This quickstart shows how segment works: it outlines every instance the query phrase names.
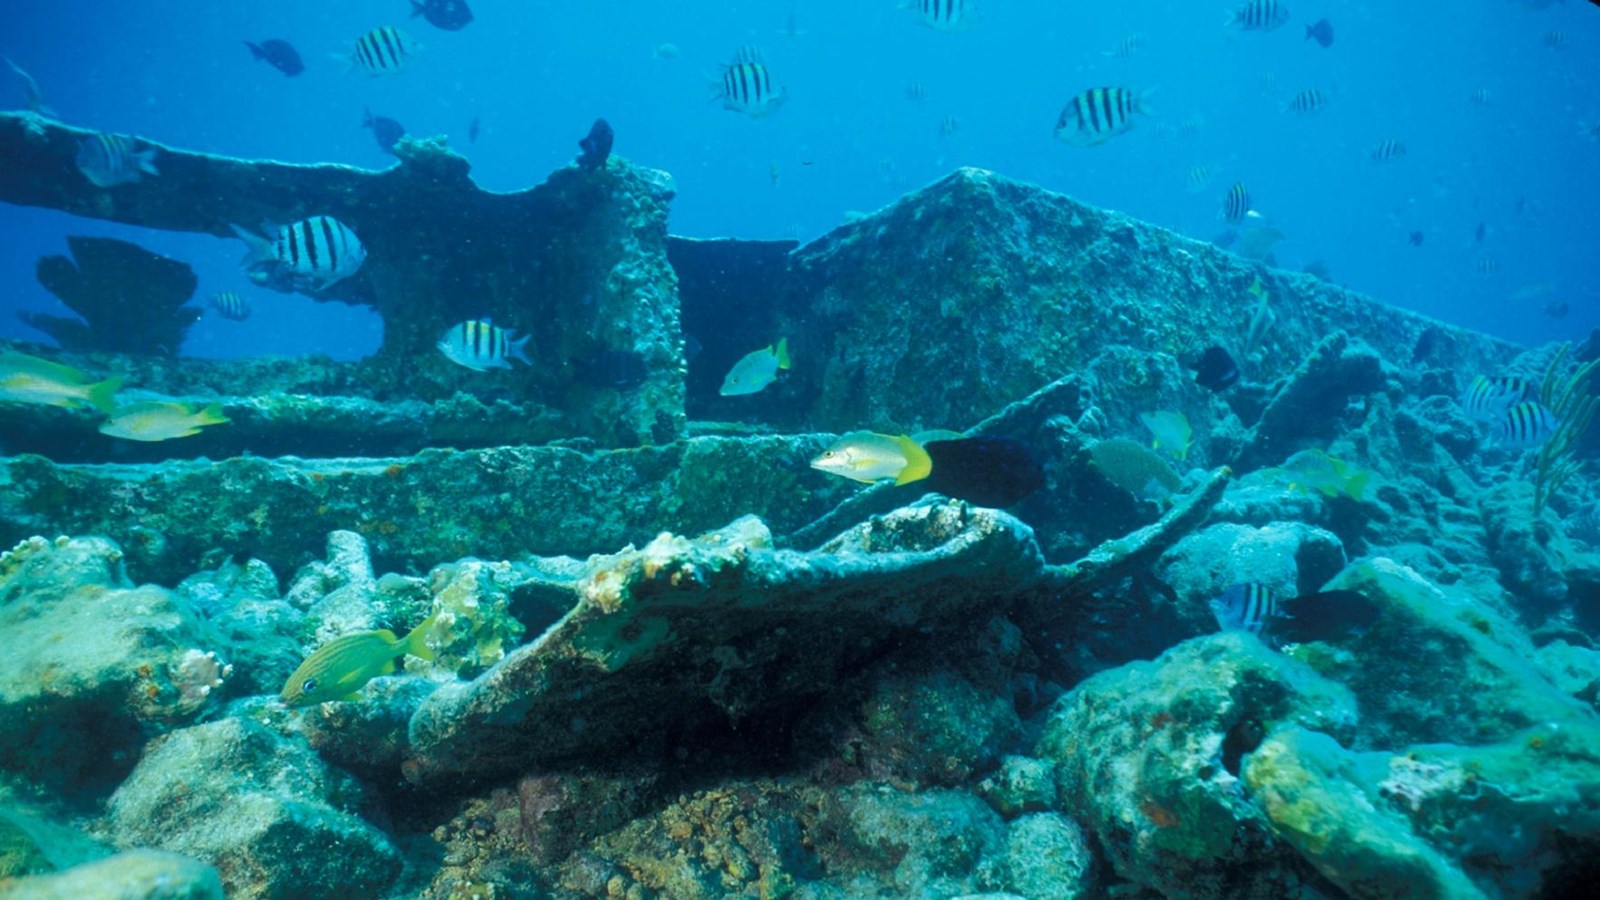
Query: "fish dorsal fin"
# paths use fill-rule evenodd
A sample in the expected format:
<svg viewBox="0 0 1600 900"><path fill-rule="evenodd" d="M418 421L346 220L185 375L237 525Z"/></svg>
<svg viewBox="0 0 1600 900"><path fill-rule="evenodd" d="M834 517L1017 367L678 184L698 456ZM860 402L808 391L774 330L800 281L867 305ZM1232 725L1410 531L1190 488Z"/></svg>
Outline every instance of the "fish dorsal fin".
<svg viewBox="0 0 1600 900"><path fill-rule="evenodd" d="M932 472L932 461L927 451L919 444L906 435L898 435L894 439L908 460L896 478L895 483L901 485L927 478Z"/></svg>

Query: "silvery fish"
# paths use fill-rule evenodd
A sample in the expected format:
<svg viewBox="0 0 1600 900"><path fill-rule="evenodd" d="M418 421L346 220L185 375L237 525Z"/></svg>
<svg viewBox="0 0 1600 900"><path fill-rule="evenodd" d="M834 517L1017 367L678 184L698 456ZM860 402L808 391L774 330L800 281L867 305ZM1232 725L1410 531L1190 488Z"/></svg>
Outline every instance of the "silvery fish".
<svg viewBox="0 0 1600 900"><path fill-rule="evenodd" d="M979 18L974 0L905 0L901 7L916 10L921 22L935 30L954 33L964 30L977 22Z"/></svg>
<svg viewBox="0 0 1600 900"><path fill-rule="evenodd" d="M88 406L107 413L113 408L113 396L123 382L123 377L113 377L100 382L93 382L77 369L19 352L7 351L0 354L0 403L9 402L49 405L65 408Z"/></svg>
<svg viewBox="0 0 1600 900"><path fill-rule="evenodd" d="M212 307L224 318L233 321L243 321L250 316L251 310L247 301L236 293L232 292L220 292L212 297L210 302Z"/></svg>
<svg viewBox="0 0 1600 900"><path fill-rule="evenodd" d="M358 68L374 76L395 74L404 71L422 48L421 44L396 28L387 26L371 30L359 38L350 56L351 68Z"/></svg>
<svg viewBox="0 0 1600 900"><path fill-rule="evenodd" d="M1289 12L1285 5L1277 0L1249 0L1233 11L1227 24L1248 31L1271 31L1286 23L1289 18Z"/></svg>
<svg viewBox="0 0 1600 900"><path fill-rule="evenodd" d="M1086 147L1100 144L1134 128L1134 113L1149 114L1143 95L1135 95L1132 91L1117 87L1100 87L1085 91L1070 99L1059 115L1055 133L1058 138L1069 143Z"/></svg>
<svg viewBox="0 0 1600 900"><path fill-rule="evenodd" d="M719 95L723 102L724 109L743 113L754 118L762 118L776 111L787 98L786 90L776 84L768 67L760 62L736 62L725 67L721 78Z"/></svg>
<svg viewBox="0 0 1600 900"><path fill-rule="evenodd" d="M320 292L355 274L364 264L367 252L356 234L347 226L330 216L318 215L287 225L265 227L265 238L234 225L232 230L251 247L241 265L256 284L270 284L310 293Z"/></svg>
<svg viewBox="0 0 1600 900"><path fill-rule="evenodd" d="M758 393L776 380L778 371L791 368L786 339L780 339L776 347L771 345L747 354L736 363L726 376L719 392L721 396L734 396Z"/></svg>
<svg viewBox="0 0 1600 900"><path fill-rule="evenodd" d="M196 435L203 427L230 422L224 414L219 403L200 408L179 402L165 401L146 401L118 407L99 427L100 432L109 436L143 442L156 442Z"/></svg>
<svg viewBox="0 0 1600 900"><path fill-rule="evenodd" d="M1270 619L1279 615L1278 602L1269 588L1255 583L1234 585L1208 603L1221 631L1245 631L1259 635Z"/></svg>
<svg viewBox="0 0 1600 900"><path fill-rule="evenodd" d="M524 352L530 336L517 337L514 331L495 326L489 320L468 320L451 327L441 338L436 346L447 358L459 365L480 372L490 369L511 369L509 360L514 359L527 364L532 364Z"/></svg>
<svg viewBox="0 0 1600 900"><path fill-rule="evenodd" d="M100 133L85 138L80 142L75 164L85 178L98 187L107 188L139 182L144 174L159 175L155 162L156 148L138 149L135 139L121 135Z"/></svg>

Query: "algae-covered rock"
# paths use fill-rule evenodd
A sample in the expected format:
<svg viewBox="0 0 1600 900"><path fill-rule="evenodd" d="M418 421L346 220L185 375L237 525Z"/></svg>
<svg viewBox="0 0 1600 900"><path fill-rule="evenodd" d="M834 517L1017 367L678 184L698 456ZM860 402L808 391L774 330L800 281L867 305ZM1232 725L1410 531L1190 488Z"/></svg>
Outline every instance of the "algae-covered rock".
<svg viewBox="0 0 1600 900"><path fill-rule="evenodd" d="M1054 764L1059 790L1059 810L1079 820L1094 834L1120 877L1171 895L1270 896L1302 865L1295 854L1268 835L1262 815L1242 791L1239 777L1243 760L1276 722L1300 723L1320 731L1348 736L1356 723L1354 703L1348 692L1301 665L1269 650L1251 634L1225 633L1186 641L1153 662L1134 663L1090 677L1056 702L1033 756Z"/></svg>
<svg viewBox="0 0 1600 900"><path fill-rule="evenodd" d="M859 526L811 553L773 549L767 527L752 516L696 540L664 534L644 547L593 559L578 586L578 603L560 622L470 683L446 684L426 700L412 721L407 777L424 784L459 775L480 775L641 746L640 737L715 723L783 722L830 692L891 644L903 644L914 627L929 642L1038 583L1044 566L1028 528L1006 514L952 502L915 506Z"/></svg>
<svg viewBox="0 0 1600 900"><path fill-rule="evenodd" d="M609 552L632 541L642 544L663 530L692 534L718 527L744 514L757 514L781 534L812 521L855 489L854 483L812 470L804 463L831 440L825 435L737 438L704 437L639 450L587 452L567 446L521 446L469 451L430 450L408 458L299 460L251 457L122 467L60 465L35 456L0 459L0 540L21 540L32 534L102 534L120 542L136 579L177 584L214 551L259 559L280 573L324 559L327 534L346 530L365 538L375 569L426 572L442 561L468 557L507 560L529 553L547 555Z"/></svg>
<svg viewBox="0 0 1600 900"><path fill-rule="evenodd" d="M1010 888L1029 900L1074 900L1095 895L1096 884L1093 879L1093 854L1083 830L1070 820L1057 814L1045 812L1026 815L1010 824L1005 837L1007 881Z"/></svg>
<svg viewBox="0 0 1600 900"><path fill-rule="evenodd" d="M910 784L950 786L968 783L975 775L994 766L1005 749L1015 745L1022 729L1011 697L984 690L951 671L888 678L878 682L864 704L861 715L863 736L859 750L875 774L890 775Z"/></svg>
<svg viewBox="0 0 1600 900"><path fill-rule="evenodd" d="M430 574L429 583L438 617L430 635L430 645L436 653L435 666L465 678L472 678L503 659L509 651L519 645L526 627L510 614L510 592L521 580L510 564L467 560L437 568Z"/></svg>
<svg viewBox="0 0 1600 900"><path fill-rule="evenodd" d="M1244 774L1254 802L1260 806L1273 833L1292 845L1324 875L1354 896L1376 898L1484 898L1484 894L1436 849L1413 833L1403 818L1392 811L1376 808L1362 788L1358 760L1330 737L1297 727L1271 735L1248 759Z"/></svg>
<svg viewBox="0 0 1600 900"><path fill-rule="evenodd" d="M132 756L149 734L192 719L213 701L212 694L232 670L211 648L213 640L177 594L155 586L134 587L123 574L121 549L103 538L59 539L53 542L33 538L0 562L0 628L7 650L0 654L0 764L67 791L106 789L132 765Z"/></svg>
<svg viewBox="0 0 1600 900"><path fill-rule="evenodd" d="M99 860L81 864L57 873L24 878L8 885L0 879L0 897L9 900L225 900L223 882L214 868L182 855L146 849L135 849Z"/></svg>
<svg viewBox="0 0 1600 900"><path fill-rule="evenodd" d="M304 744L244 719L227 719L170 733L148 746L139 764L109 801L108 822L118 845L156 847L210 862L220 872L231 899L294 897L312 900L378 895L400 872L400 856L383 834L358 817L365 791L353 778L326 765Z"/></svg>
<svg viewBox="0 0 1600 900"><path fill-rule="evenodd" d="M1049 763L1029 757L1012 755L1004 758L998 770L983 780L975 790L1001 815L1010 821L1025 813L1041 812L1052 808L1055 802L1056 788L1053 769Z"/></svg>
<svg viewBox="0 0 1600 900"><path fill-rule="evenodd" d="M1340 643L1344 653L1307 655L1323 673L1347 685L1359 699L1362 715L1361 739L1365 746L1393 747L1416 742L1487 743L1540 723L1584 720L1593 715L1591 706L1562 692L1536 662L1534 649L1521 630L1461 587L1440 588L1404 566L1382 557L1357 561L1327 584L1329 590L1356 590L1376 602L1383 614L1362 636Z"/></svg>

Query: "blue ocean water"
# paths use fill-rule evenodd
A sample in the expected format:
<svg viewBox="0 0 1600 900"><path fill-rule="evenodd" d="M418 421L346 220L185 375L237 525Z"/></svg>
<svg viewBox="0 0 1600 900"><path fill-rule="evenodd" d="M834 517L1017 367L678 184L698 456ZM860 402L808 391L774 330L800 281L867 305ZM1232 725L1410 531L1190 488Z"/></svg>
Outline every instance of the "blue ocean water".
<svg viewBox="0 0 1600 900"><path fill-rule="evenodd" d="M1582 1L1485 0L1445 5L1289 0L1290 22L1269 34L1225 28L1223 3L1139 2L1068 4L1046 0L984 1L982 22L961 34L936 33L891 0L779 0L697 3L476 1L473 25L447 33L409 16L408 0L244 2L11 0L0 13L0 51L32 74L64 121L216 154L380 168L393 163L362 126L364 108L400 120L414 136L448 135L484 188L508 192L535 184L576 155L576 141L598 115L616 127L618 155L672 172L678 188L671 228L680 235L814 238L851 212L872 210L960 165L981 166L1208 240L1222 231L1219 197L1232 181L1245 181L1266 222L1287 236L1274 255L1285 268L1322 261L1335 281L1393 303L1524 343L1583 336L1600 324L1600 269L1591 262L1600 220L1600 141L1580 126L1600 122L1600 7ZM11 315L16 310L63 311L32 277L37 257L62 252L66 233L123 237L192 264L200 275L199 300L221 290L250 291L256 314L241 325L211 313L190 332L184 353L209 357L317 353L354 359L377 347L381 323L364 309L253 290L239 270L240 242L130 228L46 211L0 206L0 337L42 338ZM1070 96L1098 85L1149 91L1153 112L1128 133L1092 149L1069 146L1051 135L1057 114ZM745 44L757 44L790 98L774 116L756 121L711 102L707 76ZM375 79L348 73L342 58L361 32L397 24L425 44L421 58L401 77ZM284 38L300 49L308 71L292 79L253 59L241 41ZM1279 108L1297 90L1327 91L1328 108L1304 118ZM1304 38L1305 24L1326 16L1337 34L1328 50ZM1383 139L1404 142L1406 158L1379 166L1368 154ZM23 106L22 83L0 72L0 108ZM1186 173L1199 164L1215 170L1211 185L1191 192ZM1140 52L1126 59L1109 52L1130 35L1142 35ZM1567 302L1562 319L1540 312L1551 301ZM468 125L477 118L483 133L469 144Z"/></svg>

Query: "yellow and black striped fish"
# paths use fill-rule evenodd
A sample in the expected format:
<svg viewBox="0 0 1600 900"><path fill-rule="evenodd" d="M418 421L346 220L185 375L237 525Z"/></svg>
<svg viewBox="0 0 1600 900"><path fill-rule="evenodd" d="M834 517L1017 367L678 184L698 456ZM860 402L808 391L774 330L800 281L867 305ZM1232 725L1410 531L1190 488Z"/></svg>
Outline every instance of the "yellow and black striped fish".
<svg viewBox="0 0 1600 900"><path fill-rule="evenodd" d="M721 80L720 93L724 109L743 113L754 118L761 118L771 114L787 99L786 90L776 84L768 67L761 62L735 62L725 67Z"/></svg>
<svg viewBox="0 0 1600 900"><path fill-rule="evenodd" d="M1055 133L1060 140L1079 146L1095 146L1132 129L1134 113L1149 114L1142 97L1127 89L1118 87L1100 87L1087 90L1070 99L1058 118Z"/></svg>
<svg viewBox="0 0 1600 900"><path fill-rule="evenodd" d="M1285 5L1277 0L1249 0L1233 11L1227 24L1248 31L1271 31L1286 23L1289 18L1289 13Z"/></svg>
<svg viewBox="0 0 1600 900"><path fill-rule="evenodd" d="M1462 394L1460 402L1463 409L1471 418L1485 422L1498 421L1508 409L1535 395L1532 385L1527 379L1511 376L1489 376L1477 375Z"/></svg>
<svg viewBox="0 0 1600 900"><path fill-rule="evenodd" d="M223 318L233 321L243 321L249 317L251 313L250 305L243 297L233 292L219 292L211 298L210 304Z"/></svg>
<svg viewBox="0 0 1600 900"><path fill-rule="evenodd" d="M922 23L938 31L957 32L964 30L977 22L979 17L974 0L904 0L902 7L916 10Z"/></svg>
<svg viewBox="0 0 1600 900"><path fill-rule="evenodd" d="M1406 156L1407 152L1406 146L1403 142L1392 139L1386 139L1381 141L1369 151L1370 158L1375 162L1387 162L1397 160Z"/></svg>
<svg viewBox="0 0 1600 900"><path fill-rule="evenodd" d="M531 361L526 354L526 346L532 336L519 337L514 330L502 328L485 319L465 321L451 327L436 344L438 350L454 363L480 373L489 369L511 369L510 359L531 365Z"/></svg>
<svg viewBox="0 0 1600 900"><path fill-rule="evenodd" d="M1481 275L1488 276L1494 275L1498 270L1500 266L1497 260L1490 258L1484 257L1478 259L1475 264L1476 271Z"/></svg>
<svg viewBox="0 0 1600 900"><path fill-rule="evenodd" d="M351 56L352 65L365 71L370 75L391 75L403 71L422 48L419 43L397 28L386 26L371 30L358 39Z"/></svg>
<svg viewBox="0 0 1600 900"><path fill-rule="evenodd" d="M1486 88L1477 88L1470 94L1470 98L1474 105L1481 107L1486 107L1492 104L1493 100L1493 94Z"/></svg>
<svg viewBox="0 0 1600 900"><path fill-rule="evenodd" d="M1222 218L1229 223L1236 224L1243 222L1248 218L1257 218L1261 216L1251 207L1251 198L1247 187L1241 182L1236 182L1229 189L1223 197Z"/></svg>
<svg viewBox="0 0 1600 900"><path fill-rule="evenodd" d="M1317 88L1308 88L1298 92L1288 101L1284 105L1284 109L1302 115L1314 114L1321 111L1328 103L1329 98L1327 93Z"/></svg>
<svg viewBox="0 0 1600 900"><path fill-rule="evenodd" d="M1497 436L1500 444L1510 450L1537 446L1545 442L1557 429L1559 422L1554 414L1540 403L1533 401L1526 401L1510 405L1497 424Z"/></svg>

